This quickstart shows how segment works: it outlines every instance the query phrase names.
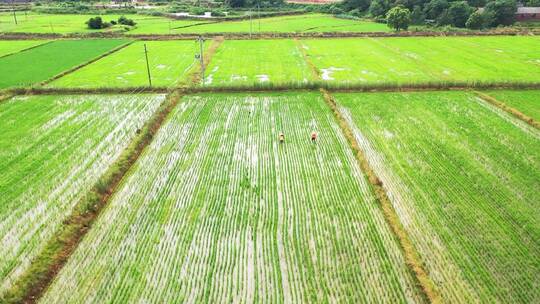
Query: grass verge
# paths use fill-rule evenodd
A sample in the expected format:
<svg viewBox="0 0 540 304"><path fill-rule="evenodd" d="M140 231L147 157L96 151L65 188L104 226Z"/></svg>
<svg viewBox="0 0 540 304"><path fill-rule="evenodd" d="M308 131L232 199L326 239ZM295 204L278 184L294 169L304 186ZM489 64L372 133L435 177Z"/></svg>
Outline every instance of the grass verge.
<svg viewBox="0 0 540 304"><path fill-rule="evenodd" d="M77 205L72 213L65 221L61 229L46 244L43 250L32 262L30 266L20 278L0 301L4 303L35 303L42 295L57 274L62 268L108 202L111 196L123 178L145 149L149 145L163 123L182 97L178 92L172 92L165 100L156 112L140 131L131 143L114 163L96 183L93 187Z"/></svg>
<svg viewBox="0 0 540 304"><path fill-rule="evenodd" d="M380 204L385 218L398 240L403 250L406 262L412 271L427 299L432 303L442 303L442 298L436 286L423 266L421 259L410 239L389 199L382 182L370 166L364 154L354 136L352 130L338 109L335 101L329 92L324 89L320 90L326 102L332 110L344 134L347 139L354 154L362 170L367 176L369 182L373 189Z"/></svg>
<svg viewBox="0 0 540 304"><path fill-rule="evenodd" d="M509 106L493 97L481 92L475 91L476 96L477 95L483 100L507 112L517 118L536 128L540 129L540 122L539 122L528 116L524 114L520 111L514 108Z"/></svg>
<svg viewBox="0 0 540 304"><path fill-rule="evenodd" d="M204 54L203 57L203 64L205 72L212 58L216 51L223 42L224 38L220 36L213 39L211 44ZM192 85L200 84L202 80L201 77L201 66L196 64L191 71L189 77L187 77Z"/></svg>

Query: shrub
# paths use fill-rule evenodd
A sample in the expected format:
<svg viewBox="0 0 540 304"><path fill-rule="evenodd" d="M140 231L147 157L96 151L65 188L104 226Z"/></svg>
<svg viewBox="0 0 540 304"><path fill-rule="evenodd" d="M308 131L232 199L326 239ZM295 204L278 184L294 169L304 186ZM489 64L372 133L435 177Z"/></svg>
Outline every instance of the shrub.
<svg viewBox="0 0 540 304"><path fill-rule="evenodd" d="M512 0L496 0L488 3L485 7L485 12L493 16L490 26L507 25L512 25L515 21L515 13L517 9L516 1Z"/></svg>
<svg viewBox="0 0 540 304"><path fill-rule="evenodd" d="M102 29L104 24L102 18L98 16L99 17L90 18L86 23L90 29Z"/></svg>
<svg viewBox="0 0 540 304"><path fill-rule="evenodd" d="M121 16L118 20L118 24L126 25L131 26L135 26L136 24L136 22L135 22L131 19L126 18L125 16Z"/></svg>
<svg viewBox="0 0 540 304"><path fill-rule="evenodd" d="M469 18L472 12L472 8L468 5L466 1L455 1L457 2L452 2L448 10L448 16L452 25L456 27L465 27L465 23Z"/></svg>
<svg viewBox="0 0 540 304"><path fill-rule="evenodd" d="M476 30L484 28L486 25L485 16L479 12L477 11L470 15L465 25L468 29L471 29Z"/></svg>

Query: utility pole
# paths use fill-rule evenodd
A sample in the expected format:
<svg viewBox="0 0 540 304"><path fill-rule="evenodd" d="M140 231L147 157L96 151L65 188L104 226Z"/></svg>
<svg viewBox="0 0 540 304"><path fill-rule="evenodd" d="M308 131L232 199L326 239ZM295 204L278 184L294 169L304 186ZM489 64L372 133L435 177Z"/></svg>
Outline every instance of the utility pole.
<svg viewBox="0 0 540 304"><path fill-rule="evenodd" d="M152 87L151 76L150 71L148 58L148 54L146 44L144 44L144 48L146 61L147 72L148 76L149 86Z"/></svg>
<svg viewBox="0 0 540 304"><path fill-rule="evenodd" d="M201 77L203 87L205 84L205 72L204 57L203 50L204 38L201 36L200 35L197 39L198 43L199 41L200 49L199 54L195 56L195 57L199 59L200 63Z"/></svg>
<svg viewBox="0 0 540 304"><path fill-rule="evenodd" d="M18 24L16 14L15 6L15 2L14 1L16 0L12 0L12 8L14 21L17 26Z"/></svg>

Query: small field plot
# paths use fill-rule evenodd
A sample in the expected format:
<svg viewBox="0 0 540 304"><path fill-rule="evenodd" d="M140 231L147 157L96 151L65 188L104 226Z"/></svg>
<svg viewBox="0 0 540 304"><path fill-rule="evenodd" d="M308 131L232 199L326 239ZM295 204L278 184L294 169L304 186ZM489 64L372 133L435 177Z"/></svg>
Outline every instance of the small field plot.
<svg viewBox="0 0 540 304"><path fill-rule="evenodd" d="M195 55L199 50L199 45L193 41L147 41L133 43L125 48L52 82L48 86L57 87L132 87L149 85L144 48L145 43L147 46L151 77L153 86L170 86L186 79L187 73L196 62Z"/></svg>
<svg viewBox="0 0 540 304"><path fill-rule="evenodd" d="M47 43L49 41L43 40L0 40L0 57L3 57L7 55L22 51L23 50L40 45L41 44Z"/></svg>
<svg viewBox="0 0 540 304"><path fill-rule="evenodd" d="M102 30L89 29L86 24L89 19L98 16L96 15L64 14L42 14L18 12L17 25L14 22L12 13L0 13L0 32L15 32L38 33L55 33L60 34L101 32L122 31L126 30L124 26L120 25L113 26ZM156 31L165 33L170 25L174 26L178 26L196 23L198 21L171 21L167 18L161 17L132 14L125 15L125 17L133 20L137 23L135 27L129 30L140 31L146 29L151 32ZM104 22L117 21L121 15L100 15Z"/></svg>
<svg viewBox="0 0 540 304"><path fill-rule="evenodd" d="M449 303L492 302L532 303L539 299L540 291L537 287L540 264L540 210L538 206L538 190L540 186L540 131L481 100L473 94L461 92L430 92L426 93L394 93L336 94L340 109L353 128L355 136L367 156L371 165L380 177L398 214L420 255L431 277L441 291L444 300Z"/></svg>
<svg viewBox="0 0 540 304"><path fill-rule="evenodd" d="M284 83L299 83L311 81L313 77L301 53L296 44L293 40L254 40L250 41L226 41L218 48L206 70L207 79L207 83L218 85L227 85L258 84L271 83L275 84Z"/></svg>
<svg viewBox="0 0 540 304"><path fill-rule="evenodd" d="M302 40L309 58L319 70L323 80L350 83L415 83L438 82L507 82L512 81L533 82L540 78L540 37L504 37L498 42L499 37L423 37L421 38L380 38L325 40Z"/></svg>
<svg viewBox="0 0 540 304"><path fill-rule="evenodd" d="M254 33L283 32L376 32L386 32L390 29L384 24L367 21L363 21L347 19L340 19L329 15L315 14L298 15L273 17L256 19L256 13L253 20L231 21L215 23L211 23L174 29L174 33L206 33L234 32L243 33L250 32Z"/></svg>
<svg viewBox="0 0 540 304"><path fill-rule="evenodd" d="M483 93L485 93L501 102L510 107L515 109L539 122L540 120L540 91L536 90L516 91L514 90L510 91L497 90L493 91L488 91Z"/></svg>
<svg viewBox="0 0 540 304"><path fill-rule="evenodd" d="M10 77L0 77L0 88L27 86L44 81L62 72L92 59L127 42L126 40L109 39L105 40L63 40L55 41L39 47L23 52L0 58L0 73Z"/></svg>
<svg viewBox="0 0 540 304"><path fill-rule="evenodd" d="M404 262L400 248L385 221L381 211L333 115L319 94L291 92L271 95L231 95L211 94L185 97L146 150L43 298L42 303L119 302L169 303L174 302L288 302L295 303L318 302L423 302ZM319 131L316 144L310 141L311 130ZM284 130L285 144L278 143L279 130Z"/></svg>
<svg viewBox="0 0 540 304"><path fill-rule="evenodd" d="M38 96L13 98L0 104L0 128L3 134L0 138L0 194L0 274L0 297L27 268L31 260L36 256L69 214L74 206L116 159L141 127L159 105L164 96L110 96Z"/></svg>

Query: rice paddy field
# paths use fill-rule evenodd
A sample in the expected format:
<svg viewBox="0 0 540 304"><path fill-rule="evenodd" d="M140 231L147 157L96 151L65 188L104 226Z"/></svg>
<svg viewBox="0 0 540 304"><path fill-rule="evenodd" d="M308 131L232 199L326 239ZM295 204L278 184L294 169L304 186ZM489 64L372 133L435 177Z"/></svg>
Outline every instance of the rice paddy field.
<svg viewBox="0 0 540 304"><path fill-rule="evenodd" d="M248 85L270 83L297 83L306 82L314 80L313 76L294 40L260 40L248 41L240 40L234 41L226 41L218 48L206 70L207 83L213 85L219 86L238 85Z"/></svg>
<svg viewBox="0 0 540 304"><path fill-rule="evenodd" d="M89 234L43 298L41 302L126 302L141 301L155 303L177 301L214 302L334 301L423 302L422 298L405 264L397 243L389 229L363 175L359 170L333 115L318 93L290 93L254 95L234 95L212 94L185 97L131 172ZM320 139L315 145L309 139L311 130L320 131ZM287 136L283 145L276 141L281 129Z"/></svg>
<svg viewBox="0 0 540 304"><path fill-rule="evenodd" d="M473 82L513 81L529 82L540 78L540 37L509 36L507 37L454 37L390 38L340 39L310 39L301 41L309 59L316 66L324 81L347 83L407 83L452 81Z"/></svg>
<svg viewBox="0 0 540 304"><path fill-rule="evenodd" d="M461 92L419 93L335 94L341 111L353 128L355 137L366 153L370 163L382 181L397 212L435 283L439 286L443 299L451 303L484 302L511 302L534 303L540 298L538 283L540 267L540 233L538 201L538 190L540 186L540 131L481 100L473 94Z"/></svg>
<svg viewBox="0 0 540 304"><path fill-rule="evenodd" d="M253 13L253 20L248 20L219 22L215 23L213 22L203 23L193 26L173 28L172 33L243 33L249 32L258 33L268 33L277 32L281 33L288 32L383 32L388 32L389 28L384 24L366 21L336 18L330 15L314 14L283 16L264 18L256 18L256 13ZM130 32L131 34L148 33L148 29L141 28Z"/></svg>
<svg viewBox="0 0 540 304"><path fill-rule="evenodd" d="M59 34L82 33L104 32L125 31L124 27L119 25L100 30L89 29L85 23L89 19L99 15L56 14L41 14L29 12L18 12L18 25L15 24L11 13L0 13L0 32L21 33L54 33ZM198 23L193 21L177 21L162 17L131 14L125 14L126 17L133 20L137 23L134 29L143 28L151 32L156 31L166 33L170 24L172 27L189 25ZM121 15L112 15L101 15L102 19L107 22L118 19Z"/></svg>
<svg viewBox="0 0 540 304"><path fill-rule="evenodd" d="M24 52L20 52L12 55L0 58L0 70L3 77L0 78L0 89L12 87L18 87L27 86L47 80L60 73L74 67L91 60L106 52L118 47L127 42L126 40L116 39L97 39L95 40L60 40L45 44Z"/></svg>
<svg viewBox="0 0 540 304"><path fill-rule="evenodd" d="M157 107L164 96L142 95L111 96L103 95L65 96L45 95L43 96L20 96L0 103L0 128L3 134L0 138L0 193L0 257L0 298L25 271L44 245L55 233L79 201L116 159Z"/></svg>
<svg viewBox="0 0 540 304"><path fill-rule="evenodd" d="M540 121L540 91L536 90L519 91L499 90L491 91L484 92L488 95L495 98L499 101L510 107L515 109L537 121Z"/></svg>
<svg viewBox="0 0 540 304"><path fill-rule="evenodd" d="M8 55L22 51L26 49L34 47L43 44L48 42L45 40L6 40L4 41L0 40L0 58Z"/></svg>
<svg viewBox="0 0 540 304"><path fill-rule="evenodd" d="M190 40L188 41L144 41L136 42L116 52L78 70L54 81L49 84L50 87L76 87L80 88L97 87L133 87L149 85L145 55L144 44L147 48L151 77L153 86L172 86L187 80L188 73L196 64L195 56L199 51L199 44Z"/></svg>
<svg viewBox="0 0 540 304"><path fill-rule="evenodd" d="M258 18L254 11L252 21L248 20L215 22L214 20L177 20L165 17L130 14L124 15L128 18L132 19L137 23L135 27L128 30L127 34L169 34L192 33L216 33L225 32L229 33L238 32L312 32L386 32L390 29L384 24L367 21L336 18L330 15L314 14L283 16L264 18ZM51 33L57 33L61 34L122 31L127 31L124 27L120 25L101 30L89 30L85 22L96 15L56 14L41 14L20 12L16 26L11 13L0 13L0 32ZM121 15L101 15L104 21L117 20Z"/></svg>

